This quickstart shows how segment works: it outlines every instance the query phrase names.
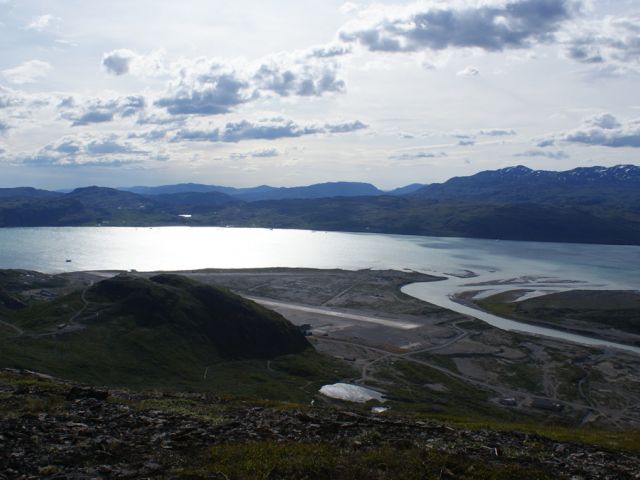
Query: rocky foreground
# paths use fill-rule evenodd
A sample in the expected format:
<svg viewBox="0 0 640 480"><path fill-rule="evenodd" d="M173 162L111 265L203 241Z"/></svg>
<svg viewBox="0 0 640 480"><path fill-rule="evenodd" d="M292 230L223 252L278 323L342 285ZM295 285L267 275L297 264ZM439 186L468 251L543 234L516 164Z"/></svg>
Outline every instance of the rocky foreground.
<svg viewBox="0 0 640 480"><path fill-rule="evenodd" d="M136 393L82 387L31 374L5 370L0 372L0 479L181 478L510 478L629 479L640 478L640 452L616 451L595 446L554 440L535 434L485 429L473 430L434 422L341 409L334 406L306 407L232 400L204 394Z"/></svg>

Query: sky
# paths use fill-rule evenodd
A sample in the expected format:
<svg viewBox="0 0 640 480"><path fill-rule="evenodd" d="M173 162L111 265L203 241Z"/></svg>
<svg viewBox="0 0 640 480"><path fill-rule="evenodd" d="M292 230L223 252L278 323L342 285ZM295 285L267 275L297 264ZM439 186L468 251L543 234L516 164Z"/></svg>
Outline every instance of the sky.
<svg viewBox="0 0 640 480"><path fill-rule="evenodd" d="M394 1L274 0L270 1L162 0L0 0L0 187L31 186L55 190L90 185L117 187L192 182L243 187L259 185L290 186L332 181L363 181L387 190L414 182L431 183L487 170L522 164L534 169L562 170L595 165L640 164L640 0L468 0Z"/></svg>

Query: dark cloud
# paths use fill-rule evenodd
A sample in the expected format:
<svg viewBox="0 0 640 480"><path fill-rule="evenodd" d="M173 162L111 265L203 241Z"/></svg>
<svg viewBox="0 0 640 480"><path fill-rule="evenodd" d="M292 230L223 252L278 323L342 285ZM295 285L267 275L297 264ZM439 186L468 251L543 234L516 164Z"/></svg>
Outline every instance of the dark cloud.
<svg viewBox="0 0 640 480"><path fill-rule="evenodd" d="M470 146L475 145L476 141L473 139L461 139L458 141L458 145L461 146Z"/></svg>
<svg viewBox="0 0 640 480"><path fill-rule="evenodd" d="M245 82L240 80L233 74L224 73L217 75L199 76L194 86L184 82L170 95L156 101L155 105L166 109L168 113L175 115L190 114L211 115L227 113L234 107L243 103L250 99L244 92L249 85Z"/></svg>
<svg viewBox="0 0 640 480"><path fill-rule="evenodd" d="M251 156L253 157L260 158L266 158L279 156L279 154L280 154L278 150L274 148L268 148L264 149L251 152Z"/></svg>
<svg viewBox="0 0 640 480"><path fill-rule="evenodd" d="M245 140L254 140L258 139L267 140L271 140L282 138L300 137L300 136L323 132L324 130L314 127L302 127L291 121L284 123L259 124L244 120L237 122L227 123L223 129L214 129L209 131L203 130L194 130L184 129L179 131L173 139L175 141L185 140L196 141L225 142L234 143Z"/></svg>
<svg viewBox="0 0 640 480"><path fill-rule="evenodd" d="M574 60L582 63L595 64L599 64L604 62L604 59L596 47L588 44L586 40L578 41L586 43L580 45L577 40L574 44L567 48L567 56Z"/></svg>
<svg viewBox="0 0 640 480"><path fill-rule="evenodd" d="M554 135L542 140L538 145L545 144L553 144L559 141L563 142L580 144L592 146L599 146L615 148L629 147L634 148L640 148L640 120L633 120L625 122L621 122L614 116L610 114L601 114L584 119L582 127L572 131Z"/></svg>
<svg viewBox="0 0 640 480"><path fill-rule="evenodd" d="M136 123L140 125L171 125L180 124L184 123L186 117L174 116L161 116L153 114L149 115L141 115L137 119Z"/></svg>
<svg viewBox="0 0 640 480"><path fill-rule="evenodd" d="M600 114L587 118L585 121L586 124L590 125L604 129L615 129L621 127L620 122L615 118L617 117L607 113Z"/></svg>
<svg viewBox="0 0 640 480"><path fill-rule="evenodd" d="M368 128L367 125L360 121L356 120L356 121L344 123L332 124L327 124L325 127L327 132L332 133L346 133Z"/></svg>
<svg viewBox="0 0 640 480"><path fill-rule="evenodd" d="M113 121L115 117L119 117L124 118L132 116L143 111L146 106L146 102L143 96L127 96L109 100L103 100L99 99L90 101L83 105L77 105L76 102L64 102L64 105L60 104L59 108L63 110L61 117L72 121L72 126L83 126L91 124L108 122Z"/></svg>
<svg viewBox="0 0 640 480"><path fill-rule="evenodd" d="M253 77L258 91L268 91L284 97L293 95L302 96L320 96L329 92L340 92L344 90L345 84L337 75L335 65L302 65L296 64L288 67L275 63L270 64L262 64L258 69Z"/></svg>
<svg viewBox="0 0 640 480"><path fill-rule="evenodd" d="M576 3L572 0L513 0L503 4L455 7L445 4L432 8L426 7L422 10L395 17L386 17L367 27L347 28L340 33L340 38L346 42L358 42L372 51L405 52L425 50L441 50L452 47L457 48L474 47L489 51L498 51L508 48L525 48L536 42L545 42L550 41L563 22L573 17L576 11Z"/></svg>
<svg viewBox="0 0 640 480"><path fill-rule="evenodd" d="M10 128L10 126L5 122L1 120L0 121L0 135L1 135L7 132Z"/></svg>
<svg viewBox="0 0 640 480"><path fill-rule="evenodd" d="M89 124L109 122L113 120L114 116L113 112L106 110L91 110L84 113L79 116L73 121L72 126L84 126Z"/></svg>
<svg viewBox="0 0 640 480"><path fill-rule="evenodd" d="M82 146L77 140L71 139L65 139L55 144L48 145L45 149L52 150L56 152L61 153L67 155L75 155L81 152Z"/></svg>
<svg viewBox="0 0 640 480"><path fill-rule="evenodd" d="M102 65L107 71L116 75L128 74L133 67L133 74L150 71L153 76L159 74L173 76L166 93L155 101L154 105L165 110L168 114L177 116L194 115L217 115L229 113L242 104L267 96L274 95L284 97L294 96L309 97L345 91L345 83L338 75L338 63L336 58L348 54L352 48L344 44L331 44L304 51L271 55L253 64L238 62L225 64L203 57L191 60L182 60L168 65L159 55L141 55L129 50L117 50L103 54Z"/></svg>
<svg viewBox="0 0 640 480"><path fill-rule="evenodd" d="M85 148L86 153L93 156L115 154L146 154L147 152L135 149L131 145L119 143L115 138L107 138L105 139L97 140L93 140L86 145Z"/></svg>
<svg viewBox="0 0 640 480"><path fill-rule="evenodd" d="M311 53L309 55L310 57L321 58L330 58L342 56L350 54L352 50L350 46L338 44L338 45L325 46L312 49Z"/></svg>
<svg viewBox="0 0 640 480"><path fill-rule="evenodd" d="M227 123L224 128L217 128L209 130L182 129L177 132L171 141L201 141L234 143L246 140L273 140L281 138L292 138L315 134L330 133L345 133L368 127L361 122L357 121L348 123L301 126L290 120L273 119L269 121L256 123L245 120Z"/></svg>
<svg viewBox="0 0 640 480"><path fill-rule="evenodd" d="M58 103L57 108L61 109L72 108L76 106L75 100L73 96L68 96L66 97L65 97Z"/></svg>
<svg viewBox="0 0 640 480"><path fill-rule="evenodd" d="M571 34L566 42L566 53L568 57L576 61L587 64L599 64L608 63L619 66L623 72L630 68L637 68L640 57L640 16L630 17L607 17L600 21L582 25Z"/></svg>
<svg viewBox="0 0 640 480"><path fill-rule="evenodd" d="M494 129L490 129L492 130L482 130L478 132L479 135L495 137L502 136L511 136L516 135L516 131L514 130Z"/></svg>
<svg viewBox="0 0 640 480"><path fill-rule="evenodd" d="M101 63L103 67L107 72L118 76L126 74L129 72L131 62L135 57L134 53L128 50L116 50L104 54Z"/></svg>
<svg viewBox="0 0 640 480"><path fill-rule="evenodd" d="M553 139L545 139L538 141L536 144L537 147L543 148L556 145L555 144L555 140Z"/></svg>
<svg viewBox="0 0 640 480"><path fill-rule="evenodd" d="M148 142L161 140L165 138L168 132L168 129L156 129L142 132L130 133L128 136L129 139L142 139Z"/></svg>
<svg viewBox="0 0 640 480"><path fill-rule="evenodd" d="M118 113L123 117L128 117L137 114L146 107L145 97L138 95L136 96L129 96L125 97L118 102Z"/></svg>
<svg viewBox="0 0 640 480"><path fill-rule="evenodd" d="M557 151L555 152L543 150L529 150L521 153L515 154L516 157L530 157L528 158L537 157L543 157L553 159L564 159L569 158L568 154L562 151Z"/></svg>
<svg viewBox="0 0 640 480"><path fill-rule="evenodd" d="M640 147L640 125L637 125L635 129L631 131L603 129L599 129L583 130L570 133L563 137L562 140L567 142L598 146L615 147L613 148L624 147L632 147L636 148Z"/></svg>

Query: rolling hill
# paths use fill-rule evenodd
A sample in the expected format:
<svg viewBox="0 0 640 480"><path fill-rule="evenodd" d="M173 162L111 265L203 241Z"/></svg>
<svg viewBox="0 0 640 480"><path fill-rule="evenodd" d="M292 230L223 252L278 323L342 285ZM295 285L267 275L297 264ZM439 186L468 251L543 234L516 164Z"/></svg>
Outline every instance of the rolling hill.
<svg viewBox="0 0 640 480"><path fill-rule="evenodd" d="M174 388L199 383L206 368L211 367L213 376L216 364L273 358L300 353L313 349L298 329L280 315L223 289L205 285L176 275L159 275L149 279L123 275L101 281L83 291L76 291L50 301L36 301L17 309L2 308L1 315L22 334L0 337L0 365L8 367L32 369L66 378L103 384L149 386L170 385Z"/></svg>

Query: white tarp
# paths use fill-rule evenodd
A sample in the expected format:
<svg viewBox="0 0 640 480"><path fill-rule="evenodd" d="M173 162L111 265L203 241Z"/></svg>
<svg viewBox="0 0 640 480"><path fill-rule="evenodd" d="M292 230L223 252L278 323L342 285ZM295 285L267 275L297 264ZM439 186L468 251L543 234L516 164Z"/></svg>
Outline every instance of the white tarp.
<svg viewBox="0 0 640 480"><path fill-rule="evenodd" d="M337 383L330 385L326 385L320 388L320 393L324 395L332 398L355 402L363 403L372 400L384 401L382 393L361 386L343 383Z"/></svg>

